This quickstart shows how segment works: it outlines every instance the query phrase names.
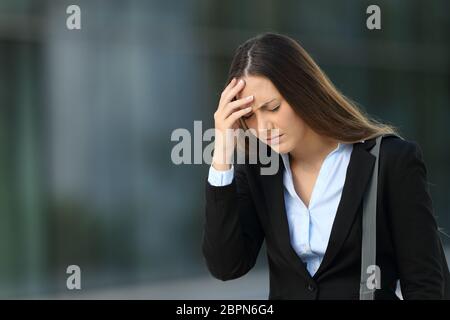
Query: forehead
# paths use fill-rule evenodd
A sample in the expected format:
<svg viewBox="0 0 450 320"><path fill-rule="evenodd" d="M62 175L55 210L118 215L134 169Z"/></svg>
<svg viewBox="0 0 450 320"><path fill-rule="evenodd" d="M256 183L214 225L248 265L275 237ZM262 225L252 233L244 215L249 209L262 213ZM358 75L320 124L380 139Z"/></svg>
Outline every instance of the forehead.
<svg viewBox="0 0 450 320"><path fill-rule="evenodd" d="M241 78L245 80L245 86L243 90L238 94L238 98L244 97L250 95L254 95L255 100L262 100L276 98L279 96L279 92L270 80L264 77L256 76L249 76Z"/></svg>

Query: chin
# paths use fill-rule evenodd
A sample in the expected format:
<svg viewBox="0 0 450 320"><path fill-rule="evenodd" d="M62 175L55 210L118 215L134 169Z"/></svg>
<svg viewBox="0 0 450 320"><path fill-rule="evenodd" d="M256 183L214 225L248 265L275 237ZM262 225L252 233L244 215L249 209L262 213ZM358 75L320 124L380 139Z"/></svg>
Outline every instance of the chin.
<svg viewBox="0 0 450 320"><path fill-rule="evenodd" d="M281 153L285 153L289 152L285 145L285 143L282 143L277 145L271 146L272 145L268 146L274 151L281 154Z"/></svg>

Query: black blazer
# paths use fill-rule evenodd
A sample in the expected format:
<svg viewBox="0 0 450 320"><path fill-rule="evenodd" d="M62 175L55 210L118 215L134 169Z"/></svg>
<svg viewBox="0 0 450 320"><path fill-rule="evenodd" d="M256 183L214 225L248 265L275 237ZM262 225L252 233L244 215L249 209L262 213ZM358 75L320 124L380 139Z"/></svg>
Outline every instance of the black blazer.
<svg viewBox="0 0 450 320"><path fill-rule="evenodd" d="M375 138L354 144L347 172L342 194L323 261L315 275L311 277L302 261L291 246L283 196L283 166L281 158L278 172L274 175L260 175L261 164L236 164L232 185L220 187L211 186L206 179L206 212L203 234L202 250L208 269L214 277L224 281L241 277L254 266L263 241L265 239L270 277L270 288L269 299L359 299L359 289L361 266L361 231L362 201L365 189L371 175L375 159L369 152L375 143ZM380 148L377 212L377 263L381 272L381 289L376 290L375 299L398 299L395 294L396 282L399 278L404 299L441 299L448 296L449 273L433 212L432 203L427 184L427 174L420 147L414 142L391 136L383 139Z"/></svg>

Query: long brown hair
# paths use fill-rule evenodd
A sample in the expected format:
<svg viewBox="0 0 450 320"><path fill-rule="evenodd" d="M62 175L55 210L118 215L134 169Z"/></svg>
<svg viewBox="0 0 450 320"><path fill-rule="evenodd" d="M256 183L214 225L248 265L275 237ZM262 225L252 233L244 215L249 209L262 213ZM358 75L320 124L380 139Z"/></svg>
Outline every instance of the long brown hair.
<svg viewBox="0 0 450 320"><path fill-rule="evenodd" d="M298 42L287 36L273 33L264 33L248 40L237 48L229 70L227 85L234 77L238 78L249 75L266 77L272 82L279 92L306 124L318 134L332 138L345 143L352 143L391 133L398 134L396 129L390 125L381 123L368 116L355 103L338 91L325 74ZM240 119L240 128L247 129L244 121Z"/></svg>

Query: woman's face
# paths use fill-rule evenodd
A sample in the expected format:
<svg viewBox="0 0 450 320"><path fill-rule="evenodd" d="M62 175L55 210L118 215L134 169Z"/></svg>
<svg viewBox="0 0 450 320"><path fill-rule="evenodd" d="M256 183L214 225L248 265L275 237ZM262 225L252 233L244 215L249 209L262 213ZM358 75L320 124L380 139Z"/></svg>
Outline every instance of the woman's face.
<svg viewBox="0 0 450 320"><path fill-rule="evenodd" d="M258 139L267 144L274 150L279 153L287 153L293 150L304 137L307 127L300 117L296 114L292 108L284 99L270 80L264 77L258 76L241 77L245 82L245 87L237 94L237 99L252 95L254 96L252 107L252 111L248 114L242 117L244 121L249 129L254 129Z"/></svg>

